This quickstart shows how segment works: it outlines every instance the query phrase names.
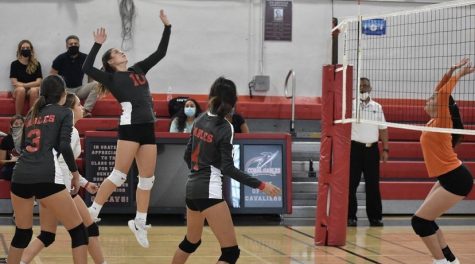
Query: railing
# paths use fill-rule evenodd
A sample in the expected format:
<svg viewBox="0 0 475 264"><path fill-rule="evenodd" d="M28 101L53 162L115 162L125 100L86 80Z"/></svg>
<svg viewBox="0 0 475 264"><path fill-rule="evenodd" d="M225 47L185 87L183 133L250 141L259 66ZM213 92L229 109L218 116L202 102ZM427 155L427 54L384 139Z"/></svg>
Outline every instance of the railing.
<svg viewBox="0 0 475 264"><path fill-rule="evenodd" d="M285 90L284 88L285 97L291 99L291 113L290 128L290 132L292 136L295 136L295 102L296 82L296 76L295 72L292 68L288 73L286 78L285 81ZM288 92L288 86L290 78L291 78L292 84L292 93L289 97Z"/></svg>

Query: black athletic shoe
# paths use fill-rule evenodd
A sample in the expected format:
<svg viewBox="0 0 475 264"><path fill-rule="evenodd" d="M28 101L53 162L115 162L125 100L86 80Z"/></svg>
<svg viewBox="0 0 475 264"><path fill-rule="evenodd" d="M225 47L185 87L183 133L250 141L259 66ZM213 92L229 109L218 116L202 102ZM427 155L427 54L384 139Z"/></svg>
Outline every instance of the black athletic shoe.
<svg viewBox="0 0 475 264"><path fill-rule="evenodd" d="M373 227L383 227L384 225L382 221L380 220L369 220L370 226Z"/></svg>
<svg viewBox="0 0 475 264"><path fill-rule="evenodd" d="M347 224L348 227L356 227L357 225L357 219L353 218L349 218Z"/></svg>

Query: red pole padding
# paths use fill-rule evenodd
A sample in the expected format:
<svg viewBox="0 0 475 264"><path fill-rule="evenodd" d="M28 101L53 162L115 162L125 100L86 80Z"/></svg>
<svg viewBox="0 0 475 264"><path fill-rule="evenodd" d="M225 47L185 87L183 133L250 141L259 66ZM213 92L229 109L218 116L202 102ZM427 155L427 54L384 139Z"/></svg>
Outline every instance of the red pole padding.
<svg viewBox="0 0 475 264"><path fill-rule="evenodd" d="M334 124L334 120L339 120L342 116L342 110L343 72L340 65L324 65L322 73L322 107L320 161L317 202L315 236L315 244L325 246L345 246L348 205L349 169L351 124ZM346 100L346 118L351 117L352 84L352 67L348 67L347 71Z"/></svg>

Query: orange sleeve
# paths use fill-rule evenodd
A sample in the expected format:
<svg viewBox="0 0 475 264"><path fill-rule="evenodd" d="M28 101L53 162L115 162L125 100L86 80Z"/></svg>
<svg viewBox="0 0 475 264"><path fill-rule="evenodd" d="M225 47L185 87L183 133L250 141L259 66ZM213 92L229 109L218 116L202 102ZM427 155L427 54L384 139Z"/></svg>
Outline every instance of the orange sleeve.
<svg viewBox="0 0 475 264"><path fill-rule="evenodd" d="M455 77L451 77L449 81L437 92L437 118L440 122L438 127L447 127L447 128L451 127L451 117L449 109L449 98L453 90L457 83L458 79Z"/></svg>

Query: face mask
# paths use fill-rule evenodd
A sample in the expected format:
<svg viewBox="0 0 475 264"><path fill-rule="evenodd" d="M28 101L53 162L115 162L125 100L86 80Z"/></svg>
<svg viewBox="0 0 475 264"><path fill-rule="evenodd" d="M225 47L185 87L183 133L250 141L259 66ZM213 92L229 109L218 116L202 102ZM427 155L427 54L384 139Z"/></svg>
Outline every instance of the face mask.
<svg viewBox="0 0 475 264"><path fill-rule="evenodd" d="M31 55L31 50L27 49L22 49L24 50L21 50L20 54L22 55L20 56L26 57L30 57Z"/></svg>
<svg viewBox="0 0 475 264"><path fill-rule="evenodd" d="M79 52L79 46L70 46L69 48L68 46L68 51L67 51L69 55L73 56L78 54Z"/></svg>
<svg viewBox="0 0 475 264"><path fill-rule="evenodd" d="M17 153L20 153L22 136L23 131L23 127L21 126L17 126L19 127L12 127L12 136L14 144L15 149Z"/></svg>
<svg viewBox="0 0 475 264"><path fill-rule="evenodd" d="M187 117L191 117L195 116L196 110L196 108L194 107L185 107L184 112Z"/></svg>
<svg viewBox="0 0 475 264"><path fill-rule="evenodd" d="M368 99L369 97L369 93L367 92L363 93L360 93L360 100L364 101Z"/></svg>

